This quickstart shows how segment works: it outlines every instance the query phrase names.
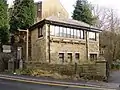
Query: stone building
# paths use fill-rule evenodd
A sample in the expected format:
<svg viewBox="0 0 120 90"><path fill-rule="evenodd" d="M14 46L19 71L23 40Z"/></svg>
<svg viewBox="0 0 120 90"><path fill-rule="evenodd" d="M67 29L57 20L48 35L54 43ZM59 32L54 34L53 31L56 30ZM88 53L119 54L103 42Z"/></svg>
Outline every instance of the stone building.
<svg viewBox="0 0 120 90"><path fill-rule="evenodd" d="M60 64L75 63L75 62L79 63L84 62L87 60L97 60L97 59L99 56L99 34L101 31L101 30L95 27L89 25L83 22L78 21L70 19L67 19L55 16L51 16L49 17L44 19L30 27L29 30L31 38L31 52L31 60L37 62L47 62L51 63Z"/></svg>
<svg viewBox="0 0 120 90"><path fill-rule="evenodd" d="M36 11L36 17L35 21L38 22L41 20L50 16L56 16L64 18L68 18L69 16L68 12L66 10L62 5L60 2L60 0L43 0L43 1L35 3Z"/></svg>
<svg viewBox="0 0 120 90"><path fill-rule="evenodd" d="M42 2L36 3L35 2L36 10L36 21L34 25L29 28L29 61L32 60L32 61L45 62L58 63L56 64L63 63L72 63L76 62L80 63L85 61L88 60L97 60L97 59L99 56L99 32L102 32L98 28L91 26L83 22L78 21L70 19L69 20L69 15L68 13L62 5L59 0L52 0L53 3L51 5L51 0L43 0ZM25 58L26 54L26 47L24 47L24 53L22 53L22 57L24 56ZM23 45L26 46L26 44ZM26 59L24 58L23 58L24 60Z"/></svg>

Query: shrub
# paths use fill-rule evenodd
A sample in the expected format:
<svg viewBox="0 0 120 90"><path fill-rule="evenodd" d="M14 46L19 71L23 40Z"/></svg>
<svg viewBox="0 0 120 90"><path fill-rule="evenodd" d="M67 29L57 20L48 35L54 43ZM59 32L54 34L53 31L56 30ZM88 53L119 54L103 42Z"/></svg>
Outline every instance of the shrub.
<svg viewBox="0 0 120 90"><path fill-rule="evenodd" d="M14 72L16 72L16 74L21 75L31 75L32 73L32 69L18 69Z"/></svg>

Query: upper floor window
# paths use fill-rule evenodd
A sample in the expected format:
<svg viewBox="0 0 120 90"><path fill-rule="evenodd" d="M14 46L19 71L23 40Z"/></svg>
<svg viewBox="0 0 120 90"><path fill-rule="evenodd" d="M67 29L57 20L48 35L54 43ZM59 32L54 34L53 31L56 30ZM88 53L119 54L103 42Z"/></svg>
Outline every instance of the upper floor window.
<svg viewBox="0 0 120 90"><path fill-rule="evenodd" d="M67 33L66 33L68 38L72 37L71 36L71 32L70 28L67 28Z"/></svg>
<svg viewBox="0 0 120 90"><path fill-rule="evenodd" d="M75 29L71 28L64 27L51 25L50 28L50 35L61 37L74 38L80 39L84 39L84 30Z"/></svg>
<svg viewBox="0 0 120 90"><path fill-rule="evenodd" d="M38 38L42 37L43 36L43 32L42 27L38 27Z"/></svg>
<svg viewBox="0 0 120 90"><path fill-rule="evenodd" d="M80 33L81 37L79 38L84 39L84 32L85 31L81 30L80 31L81 35Z"/></svg>
<svg viewBox="0 0 120 90"><path fill-rule="evenodd" d="M60 34L59 35L60 27L59 26L55 26L54 28L55 34L55 36L59 36Z"/></svg>
<svg viewBox="0 0 120 90"><path fill-rule="evenodd" d="M50 25L50 35L55 35L55 33L54 26L52 25Z"/></svg>
<svg viewBox="0 0 120 90"><path fill-rule="evenodd" d="M96 33L94 32L89 32L89 39L92 40L96 40Z"/></svg>
<svg viewBox="0 0 120 90"><path fill-rule="evenodd" d="M63 36L66 37L67 29L68 28L63 28Z"/></svg>
<svg viewBox="0 0 120 90"><path fill-rule="evenodd" d="M74 38L77 38L77 31L78 30L74 29Z"/></svg>
<svg viewBox="0 0 120 90"><path fill-rule="evenodd" d="M60 37L61 37L65 36L62 34L64 34L63 29L63 27L60 27Z"/></svg>

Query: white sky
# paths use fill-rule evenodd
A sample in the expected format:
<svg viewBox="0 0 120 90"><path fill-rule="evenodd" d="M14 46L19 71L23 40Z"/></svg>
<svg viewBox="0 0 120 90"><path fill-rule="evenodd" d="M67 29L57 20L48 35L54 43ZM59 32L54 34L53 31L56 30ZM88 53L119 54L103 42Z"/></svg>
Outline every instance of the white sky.
<svg viewBox="0 0 120 90"><path fill-rule="evenodd" d="M103 7L112 8L116 10L117 10L117 11L120 16L120 0L87 0L93 4L97 4ZM75 4L76 0L60 0L63 5L70 15L71 17L73 10L73 5ZM8 0L8 3L11 4L12 4L12 1L14 0ZM35 2L40 1L42 0L35 0ZM53 0L51 0L51 1L52 1Z"/></svg>

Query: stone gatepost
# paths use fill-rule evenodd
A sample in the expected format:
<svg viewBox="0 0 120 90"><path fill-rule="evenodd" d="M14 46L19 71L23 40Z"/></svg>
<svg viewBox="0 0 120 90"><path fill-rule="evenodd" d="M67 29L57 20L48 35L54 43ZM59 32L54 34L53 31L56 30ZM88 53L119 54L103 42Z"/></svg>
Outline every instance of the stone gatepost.
<svg viewBox="0 0 120 90"><path fill-rule="evenodd" d="M107 64L106 60L98 60L100 61L96 61L96 68L98 75L103 76L106 80L107 78L107 67L106 69Z"/></svg>
<svg viewBox="0 0 120 90"><path fill-rule="evenodd" d="M8 70L10 71L14 71L15 69L15 63L13 58L11 58L8 62Z"/></svg>

